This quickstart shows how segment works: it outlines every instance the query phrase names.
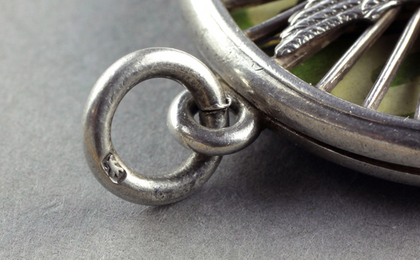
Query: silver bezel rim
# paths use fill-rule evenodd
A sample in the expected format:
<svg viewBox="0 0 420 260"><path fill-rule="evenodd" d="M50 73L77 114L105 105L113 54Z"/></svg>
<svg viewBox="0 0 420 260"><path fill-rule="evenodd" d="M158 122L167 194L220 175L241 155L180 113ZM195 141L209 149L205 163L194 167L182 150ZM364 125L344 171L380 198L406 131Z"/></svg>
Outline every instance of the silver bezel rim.
<svg viewBox="0 0 420 260"><path fill-rule="evenodd" d="M220 0L204 0L200 1L188 0L183 0L184 13L194 35L198 48L210 66L214 70L237 92L280 125L285 125L295 131L327 145L363 157L390 165L394 168L401 166L401 170L392 170L398 172L408 172L417 174L420 167L420 122L416 120L395 116L364 108L341 99L313 87L282 68L261 51L257 46L246 37L232 19Z"/></svg>

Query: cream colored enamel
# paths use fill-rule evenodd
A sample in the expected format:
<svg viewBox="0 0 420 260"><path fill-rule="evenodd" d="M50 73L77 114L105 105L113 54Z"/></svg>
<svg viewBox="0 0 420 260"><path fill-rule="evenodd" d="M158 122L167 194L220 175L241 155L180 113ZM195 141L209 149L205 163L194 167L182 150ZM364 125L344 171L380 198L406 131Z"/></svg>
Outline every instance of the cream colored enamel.
<svg viewBox="0 0 420 260"><path fill-rule="evenodd" d="M278 1L272 2L262 5L251 8L249 8L247 12L251 23L254 25L264 22L264 21L273 17L278 14L283 10L287 9L297 4L298 0L280 0L282 1Z"/></svg>
<svg viewBox="0 0 420 260"><path fill-rule="evenodd" d="M396 41L398 36L387 36L381 38L360 60L331 93L336 96L351 102L361 105L373 84L371 77L373 71L377 68L385 63ZM391 87L385 97L378 109L378 111L396 115L407 115L414 112L420 91L420 76L408 83L397 86ZM415 47L412 51L416 51L419 47Z"/></svg>

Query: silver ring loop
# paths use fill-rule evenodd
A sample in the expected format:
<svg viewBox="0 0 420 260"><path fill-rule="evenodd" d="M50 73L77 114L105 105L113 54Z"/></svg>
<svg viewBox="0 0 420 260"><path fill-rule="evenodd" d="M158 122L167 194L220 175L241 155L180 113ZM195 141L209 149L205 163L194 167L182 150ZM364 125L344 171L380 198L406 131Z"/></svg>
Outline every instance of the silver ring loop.
<svg viewBox="0 0 420 260"><path fill-rule="evenodd" d="M197 59L188 54L177 50L165 48L152 48L134 52L122 58L113 64L99 79L93 88L88 99L84 112L84 147L86 159L93 174L103 186L116 195L131 202L149 205L161 205L176 202L186 197L205 183L215 170L220 162L222 156L208 156L194 153L180 168L169 174L157 176L145 176L130 169L119 157L113 146L111 138L111 126L113 117L120 102L127 92L142 81L153 78L160 77L172 79L181 83L192 93L199 108L203 111L204 124L209 127L219 128L225 126L228 120L227 113L228 102L218 81L209 69Z"/></svg>
<svg viewBox="0 0 420 260"><path fill-rule="evenodd" d="M182 145L198 153L214 156L232 154L246 147L254 141L258 136L260 132L260 124L257 114L253 108L238 101L236 98L232 97L230 107L237 116L237 120L232 126L216 129L211 129L199 124L194 119L194 115L197 110L193 99L190 93L184 91L174 99L169 109L167 123L169 130L176 140Z"/></svg>

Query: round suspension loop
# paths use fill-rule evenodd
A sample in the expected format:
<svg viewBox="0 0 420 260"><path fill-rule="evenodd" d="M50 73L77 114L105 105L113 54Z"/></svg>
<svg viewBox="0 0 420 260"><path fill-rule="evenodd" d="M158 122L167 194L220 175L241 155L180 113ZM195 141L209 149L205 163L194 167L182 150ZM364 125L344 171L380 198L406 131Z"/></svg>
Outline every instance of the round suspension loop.
<svg viewBox="0 0 420 260"><path fill-rule="evenodd" d="M84 147L86 159L93 174L103 186L116 195L131 202L148 205L161 205L176 202L186 197L204 184L213 173L223 157L193 153L180 168L169 174L156 176L148 176L131 170L121 159L115 150L111 138L111 126L113 117L120 102L128 91L141 82L153 78L168 78L176 81L185 86L194 98L200 112L201 123L205 126L211 128L221 128L226 126L228 122L228 110L229 103L219 82L210 70L200 61L188 54L177 50L165 48L152 48L134 52L122 58L113 64L99 79L93 88L88 99L84 112Z"/></svg>
<svg viewBox="0 0 420 260"><path fill-rule="evenodd" d="M243 149L253 142L259 136L261 123L256 109L239 101L235 96L229 97L231 110L237 117L236 122L231 126L217 129L213 128L211 129L199 124L194 118L194 114L197 112L197 108L191 95L188 91L184 91L177 96L173 101L169 109L167 121L168 128L176 140L182 145L195 152L214 156L231 154Z"/></svg>

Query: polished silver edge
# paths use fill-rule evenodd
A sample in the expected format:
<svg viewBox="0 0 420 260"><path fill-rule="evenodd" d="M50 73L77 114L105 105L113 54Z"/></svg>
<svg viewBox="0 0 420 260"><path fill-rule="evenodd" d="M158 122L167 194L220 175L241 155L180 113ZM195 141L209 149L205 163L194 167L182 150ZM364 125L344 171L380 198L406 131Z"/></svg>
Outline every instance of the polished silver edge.
<svg viewBox="0 0 420 260"><path fill-rule="evenodd" d="M230 109L236 116L236 120L232 125L221 128L208 128L198 123L194 118L194 114L196 106L190 92L184 91L177 96L172 102L168 110L167 123L170 132L173 136L180 144L189 149L198 153L214 156L225 155L235 153L249 146L259 135L261 128L259 120L260 114L254 107L248 106L243 103L239 102L235 95L228 98L231 100Z"/></svg>
<svg viewBox="0 0 420 260"><path fill-rule="evenodd" d="M258 108L276 121L288 126L296 131L334 147L356 154L377 160L410 167L420 167L420 122L410 119L391 115L367 109L340 99L317 89L293 75L276 64L242 33L223 5L219 0L203 0L198 3L193 0L182 0L185 15L190 25L199 49L209 65L233 88Z"/></svg>
<svg viewBox="0 0 420 260"><path fill-rule="evenodd" d="M416 168L392 164L385 162L368 158L332 147L311 138L295 131L280 123L278 121L274 122L267 118L267 127L274 130L294 143L304 148L308 151L319 156L327 159L339 165L358 171L363 172L372 176L395 182L416 186L420 186L420 169Z"/></svg>
<svg viewBox="0 0 420 260"><path fill-rule="evenodd" d="M172 203L183 199L194 192L206 182L215 171L221 160L222 156L210 156L194 153L178 168L171 172L164 175L145 175L129 168L119 156L113 145L111 135L112 120L119 104L123 98L133 87L146 80L154 78L167 78L179 82L191 92L197 105L200 109L200 121L206 126L212 128L223 128L228 122L228 102L224 91L215 75L200 61L188 54L177 50L166 48L149 48L130 53L117 61L104 72L93 87L87 100L83 115L83 138L85 157L92 173L103 186L116 195L131 202L148 205L162 205Z"/></svg>

